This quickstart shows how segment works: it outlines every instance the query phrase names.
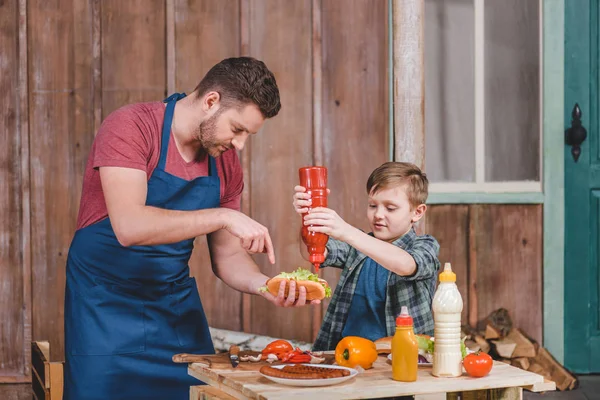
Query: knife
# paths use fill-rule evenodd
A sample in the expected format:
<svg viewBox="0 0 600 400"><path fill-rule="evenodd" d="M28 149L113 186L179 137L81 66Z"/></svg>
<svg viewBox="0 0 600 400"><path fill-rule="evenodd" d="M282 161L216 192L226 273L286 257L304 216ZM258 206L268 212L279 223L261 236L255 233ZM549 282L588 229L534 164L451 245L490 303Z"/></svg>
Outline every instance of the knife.
<svg viewBox="0 0 600 400"><path fill-rule="evenodd" d="M237 345L231 345L229 351L229 356L231 364L235 369L239 364L239 357L238 357L240 349Z"/></svg>

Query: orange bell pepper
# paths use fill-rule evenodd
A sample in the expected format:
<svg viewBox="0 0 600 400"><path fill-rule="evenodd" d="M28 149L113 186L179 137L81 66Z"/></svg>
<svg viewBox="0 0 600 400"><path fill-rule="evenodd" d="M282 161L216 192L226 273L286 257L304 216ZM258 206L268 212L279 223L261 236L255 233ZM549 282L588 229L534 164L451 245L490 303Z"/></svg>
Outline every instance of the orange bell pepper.
<svg viewBox="0 0 600 400"><path fill-rule="evenodd" d="M336 347L335 354L336 363L341 366L353 368L360 365L363 369L369 369L376 360L378 355L374 342L365 338L354 336L348 336L341 340Z"/></svg>

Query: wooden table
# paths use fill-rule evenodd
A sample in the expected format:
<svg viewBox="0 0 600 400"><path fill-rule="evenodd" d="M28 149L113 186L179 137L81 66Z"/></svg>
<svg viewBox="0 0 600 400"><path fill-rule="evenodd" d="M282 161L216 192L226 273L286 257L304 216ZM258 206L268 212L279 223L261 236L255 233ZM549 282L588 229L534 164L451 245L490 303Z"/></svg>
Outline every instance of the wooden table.
<svg viewBox="0 0 600 400"><path fill-rule="evenodd" d="M431 375L431 367L420 367L417 381L409 383L398 382L391 379L391 364L384 356L380 356L371 369L359 373L355 378L337 385L310 388L289 386L277 384L261 376L257 370L237 368L213 368L201 363L190 363L188 373L211 386L199 386L191 388L191 399L261 399L311 400L360 399L415 395L417 399L488 399L505 400L522 399L522 388L534 391L556 390L553 382L545 381L543 376L528 372L501 362L496 361L490 374L482 378L471 378L465 375L458 378L436 378Z"/></svg>

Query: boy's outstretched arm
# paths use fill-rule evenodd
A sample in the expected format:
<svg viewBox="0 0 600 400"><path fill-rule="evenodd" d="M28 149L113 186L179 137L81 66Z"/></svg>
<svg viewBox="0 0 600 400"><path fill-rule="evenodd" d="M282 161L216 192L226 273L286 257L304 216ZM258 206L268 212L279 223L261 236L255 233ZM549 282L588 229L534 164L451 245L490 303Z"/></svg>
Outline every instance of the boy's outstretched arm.
<svg viewBox="0 0 600 400"><path fill-rule="evenodd" d="M328 208L315 208L305 218L305 223L313 225L308 229L312 231L325 233L334 238L347 243L353 247L366 255L388 270L402 276L413 276L417 271L417 263L412 254L392 244L369 235L347 223L334 211ZM431 246L435 254L435 246ZM430 260L424 260L428 265ZM423 271L428 275L430 271ZM436 254L431 255L436 258Z"/></svg>

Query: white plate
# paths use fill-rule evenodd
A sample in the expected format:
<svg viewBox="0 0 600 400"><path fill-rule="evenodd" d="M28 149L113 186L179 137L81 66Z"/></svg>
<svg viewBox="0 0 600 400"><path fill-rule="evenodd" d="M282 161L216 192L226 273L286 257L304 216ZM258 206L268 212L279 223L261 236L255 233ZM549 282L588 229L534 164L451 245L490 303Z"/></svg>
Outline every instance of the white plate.
<svg viewBox="0 0 600 400"><path fill-rule="evenodd" d="M344 369L349 371L351 375L338 378L316 379L294 379L280 378L268 376L261 373L262 376L276 383L285 385L306 387L315 386L326 386L338 384L348 380L352 378L358 374L358 371L355 369L334 365L310 364L299 364L302 365L313 366L332 369ZM271 366L274 368L281 369L287 365L299 365L297 364L288 364L284 365L279 365Z"/></svg>
<svg viewBox="0 0 600 400"><path fill-rule="evenodd" d="M432 363L427 362L425 363L418 363L418 366L432 366ZM392 355L390 354L388 354L387 358L391 361L392 359Z"/></svg>

